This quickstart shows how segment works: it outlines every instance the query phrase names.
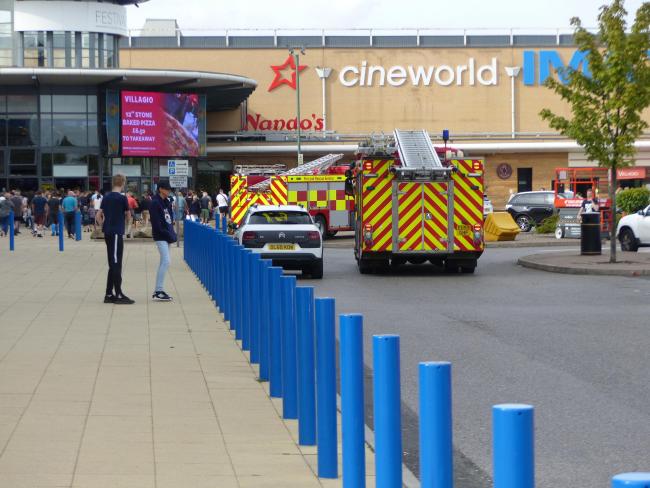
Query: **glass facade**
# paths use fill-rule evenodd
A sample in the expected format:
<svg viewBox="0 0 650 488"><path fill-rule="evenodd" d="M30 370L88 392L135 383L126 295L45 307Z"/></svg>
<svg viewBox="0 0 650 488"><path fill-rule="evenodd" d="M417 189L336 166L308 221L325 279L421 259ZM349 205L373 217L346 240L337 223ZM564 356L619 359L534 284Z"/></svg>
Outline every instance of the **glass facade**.
<svg viewBox="0 0 650 488"><path fill-rule="evenodd" d="M17 33L22 48L18 54L17 66L32 67L78 68L113 68L118 67L118 37L110 34L82 32L60 32L29 31ZM11 54L3 62L1 50L0 53L0 63L8 63L0 65L8 66L12 65ZM0 48L2 47L0 36Z"/></svg>

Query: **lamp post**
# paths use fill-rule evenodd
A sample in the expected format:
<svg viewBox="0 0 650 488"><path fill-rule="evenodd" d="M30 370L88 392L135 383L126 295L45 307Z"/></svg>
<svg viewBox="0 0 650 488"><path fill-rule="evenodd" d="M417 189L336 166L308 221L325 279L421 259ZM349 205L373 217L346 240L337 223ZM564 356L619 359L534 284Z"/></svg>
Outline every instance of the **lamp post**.
<svg viewBox="0 0 650 488"><path fill-rule="evenodd" d="M323 125L323 132L327 132L327 119L326 86L326 81L332 72L332 68L324 67L317 67L316 70L318 76L321 80L322 84L322 103Z"/></svg>
<svg viewBox="0 0 650 488"><path fill-rule="evenodd" d="M300 101L300 60L299 58L300 54L306 55L303 47L293 47L288 49L294 60L294 68L296 80L296 95L297 117L297 165L303 165L303 156L301 152L301 124Z"/></svg>
<svg viewBox="0 0 650 488"><path fill-rule="evenodd" d="M506 73L510 77L511 81L511 135L512 139L515 139L516 133L516 122L515 99L515 78L517 78L521 68L519 67L505 67Z"/></svg>

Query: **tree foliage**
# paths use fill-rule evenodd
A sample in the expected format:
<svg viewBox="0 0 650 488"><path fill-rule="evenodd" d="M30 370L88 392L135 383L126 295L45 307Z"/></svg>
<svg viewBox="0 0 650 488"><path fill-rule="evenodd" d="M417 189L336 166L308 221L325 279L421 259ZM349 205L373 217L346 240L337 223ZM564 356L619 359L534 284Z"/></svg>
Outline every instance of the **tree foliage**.
<svg viewBox="0 0 650 488"><path fill-rule="evenodd" d="M564 72L569 81L566 85L551 77L544 83L570 105L571 117L560 116L547 109L541 111L540 116L562 134L577 141L582 146L589 159L611 170L610 189L611 208L615 208L616 169L633 164L635 152L634 143L648 126L641 113L650 105L650 65L648 58L650 47L650 2L644 2L637 11L633 25L628 29L623 0L613 0L611 4L602 6L598 17L599 29L597 35L584 29L579 18L573 18L570 23L575 27L574 38L578 49L585 52L590 75L567 67ZM615 262L616 242L613 238L610 259Z"/></svg>
<svg viewBox="0 0 650 488"><path fill-rule="evenodd" d="M624 212L629 213L633 213L645 208L650 204L650 190L643 188L632 188L621 191L617 196L617 206Z"/></svg>

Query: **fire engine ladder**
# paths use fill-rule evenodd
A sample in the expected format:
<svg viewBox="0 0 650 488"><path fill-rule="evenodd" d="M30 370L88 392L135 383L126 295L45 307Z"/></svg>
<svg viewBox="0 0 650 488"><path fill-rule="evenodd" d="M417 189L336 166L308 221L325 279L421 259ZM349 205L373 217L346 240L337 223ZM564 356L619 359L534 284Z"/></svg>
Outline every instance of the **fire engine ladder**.
<svg viewBox="0 0 650 488"><path fill-rule="evenodd" d="M402 167L395 168L397 172L398 176L409 178L418 177L446 177L451 172L452 168L443 166L436 152L429 135L425 130L403 130L395 129L394 135Z"/></svg>
<svg viewBox="0 0 650 488"><path fill-rule="evenodd" d="M315 170L323 171L330 167L333 164L343 158L344 154L329 154L315 160L296 167L281 173L277 176L287 176L312 174ZM249 187L250 190L259 191L263 191L267 190L272 180L269 178Z"/></svg>
<svg viewBox="0 0 650 488"><path fill-rule="evenodd" d="M262 165L256 165L244 164L235 166L234 170L234 174L242 176L255 175L261 175L265 176L274 175L286 171L286 167L284 164Z"/></svg>

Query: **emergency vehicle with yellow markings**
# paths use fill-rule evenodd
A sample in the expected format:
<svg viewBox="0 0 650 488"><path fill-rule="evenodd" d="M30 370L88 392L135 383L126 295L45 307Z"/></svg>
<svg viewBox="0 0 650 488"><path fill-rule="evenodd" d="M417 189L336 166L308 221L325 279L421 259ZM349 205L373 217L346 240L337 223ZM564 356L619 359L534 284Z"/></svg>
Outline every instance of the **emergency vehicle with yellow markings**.
<svg viewBox="0 0 650 488"><path fill-rule="evenodd" d="M248 175L241 171L231 176L231 221L238 226L249 208L254 205L300 205L308 211L324 237L333 237L337 232L351 230L354 223L354 198L345 192L346 178L345 173L349 166L334 166L344 156L341 154L330 154L287 171L283 171L273 175Z"/></svg>
<svg viewBox="0 0 650 488"><path fill-rule="evenodd" d="M441 159L431 142L429 134L425 131L409 131L395 130L393 137L373 138L360 145L354 178L355 211L356 215L355 255L361 274L369 273L387 266L398 266L406 263L421 264L428 261L451 272L473 273L484 249L483 228L483 178L484 164L482 159L467 159L449 153Z"/></svg>

